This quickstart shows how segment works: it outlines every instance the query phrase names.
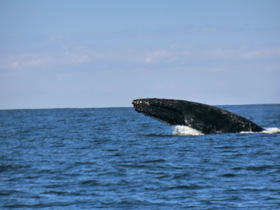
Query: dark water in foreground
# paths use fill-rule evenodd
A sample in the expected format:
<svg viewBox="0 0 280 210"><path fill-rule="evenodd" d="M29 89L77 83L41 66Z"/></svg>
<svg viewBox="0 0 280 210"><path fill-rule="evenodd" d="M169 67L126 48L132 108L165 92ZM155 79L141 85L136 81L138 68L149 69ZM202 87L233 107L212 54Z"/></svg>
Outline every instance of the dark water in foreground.
<svg viewBox="0 0 280 210"><path fill-rule="evenodd" d="M6 209L14 207L31 208L50 208L57 209L61 208L74 209L78 208L155 209L177 209L181 208L208 209L248 208L253 209L280 209L280 133L223 134L217 135L185 136L173 136L171 128L161 123L137 113L131 108L105 108L103 109L57 109L35 110L0 110L0 208ZM252 106L226 106L222 107L246 117L266 128L280 128L280 105L254 105Z"/></svg>

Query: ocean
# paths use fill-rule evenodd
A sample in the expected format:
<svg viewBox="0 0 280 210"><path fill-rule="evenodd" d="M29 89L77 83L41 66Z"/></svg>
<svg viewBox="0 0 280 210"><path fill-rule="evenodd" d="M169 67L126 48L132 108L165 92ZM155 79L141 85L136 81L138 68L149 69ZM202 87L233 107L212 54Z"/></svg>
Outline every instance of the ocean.
<svg viewBox="0 0 280 210"><path fill-rule="evenodd" d="M266 105L219 106L245 117L267 129L264 133L238 133L207 135L188 135L179 127L171 127L134 111L132 108L51 109L9 110L0 110L0 209L20 208L27 209L33 208L52 209L176 209L188 208L195 209L280 209L280 104Z"/></svg>

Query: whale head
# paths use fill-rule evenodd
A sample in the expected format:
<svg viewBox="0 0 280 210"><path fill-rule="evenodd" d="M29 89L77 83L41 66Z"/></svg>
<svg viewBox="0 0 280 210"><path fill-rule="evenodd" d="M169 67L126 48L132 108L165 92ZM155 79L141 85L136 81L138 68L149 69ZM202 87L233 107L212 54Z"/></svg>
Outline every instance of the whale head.
<svg viewBox="0 0 280 210"><path fill-rule="evenodd" d="M152 117L158 120L168 124L171 125L185 125L184 115L183 114L181 109L180 108L180 101L170 100L166 99L146 98L144 99L137 99L133 100L132 104L133 104L135 110L147 116Z"/></svg>

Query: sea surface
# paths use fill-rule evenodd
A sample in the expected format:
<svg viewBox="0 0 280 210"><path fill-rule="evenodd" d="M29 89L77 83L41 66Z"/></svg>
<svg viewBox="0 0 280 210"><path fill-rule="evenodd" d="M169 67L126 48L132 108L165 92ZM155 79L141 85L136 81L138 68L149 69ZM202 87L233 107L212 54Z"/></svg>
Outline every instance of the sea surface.
<svg viewBox="0 0 280 210"><path fill-rule="evenodd" d="M221 107L241 115L268 129L261 133L243 133L204 135L183 135L178 128L173 128L136 112L131 108L56 109L18 110L0 110L0 209L16 208L69 209L179 209L183 208L200 209L280 209L280 104L268 105L223 106Z"/></svg>

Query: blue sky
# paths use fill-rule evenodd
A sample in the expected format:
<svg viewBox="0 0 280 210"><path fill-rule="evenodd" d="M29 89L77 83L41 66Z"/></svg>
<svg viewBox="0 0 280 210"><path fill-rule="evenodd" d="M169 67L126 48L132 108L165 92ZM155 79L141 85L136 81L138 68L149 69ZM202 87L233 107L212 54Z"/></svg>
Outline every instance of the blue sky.
<svg viewBox="0 0 280 210"><path fill-rule="evenodd" d="M129 107L134 98L151 97L185 99L214 105L241 104L280 103L280 0L215 0L211 1L201 0L155 0L151 1L121 0L83 0L79 1L67 0L24 0L0 0L0 109L29 108L97 107Z"/></svg>

